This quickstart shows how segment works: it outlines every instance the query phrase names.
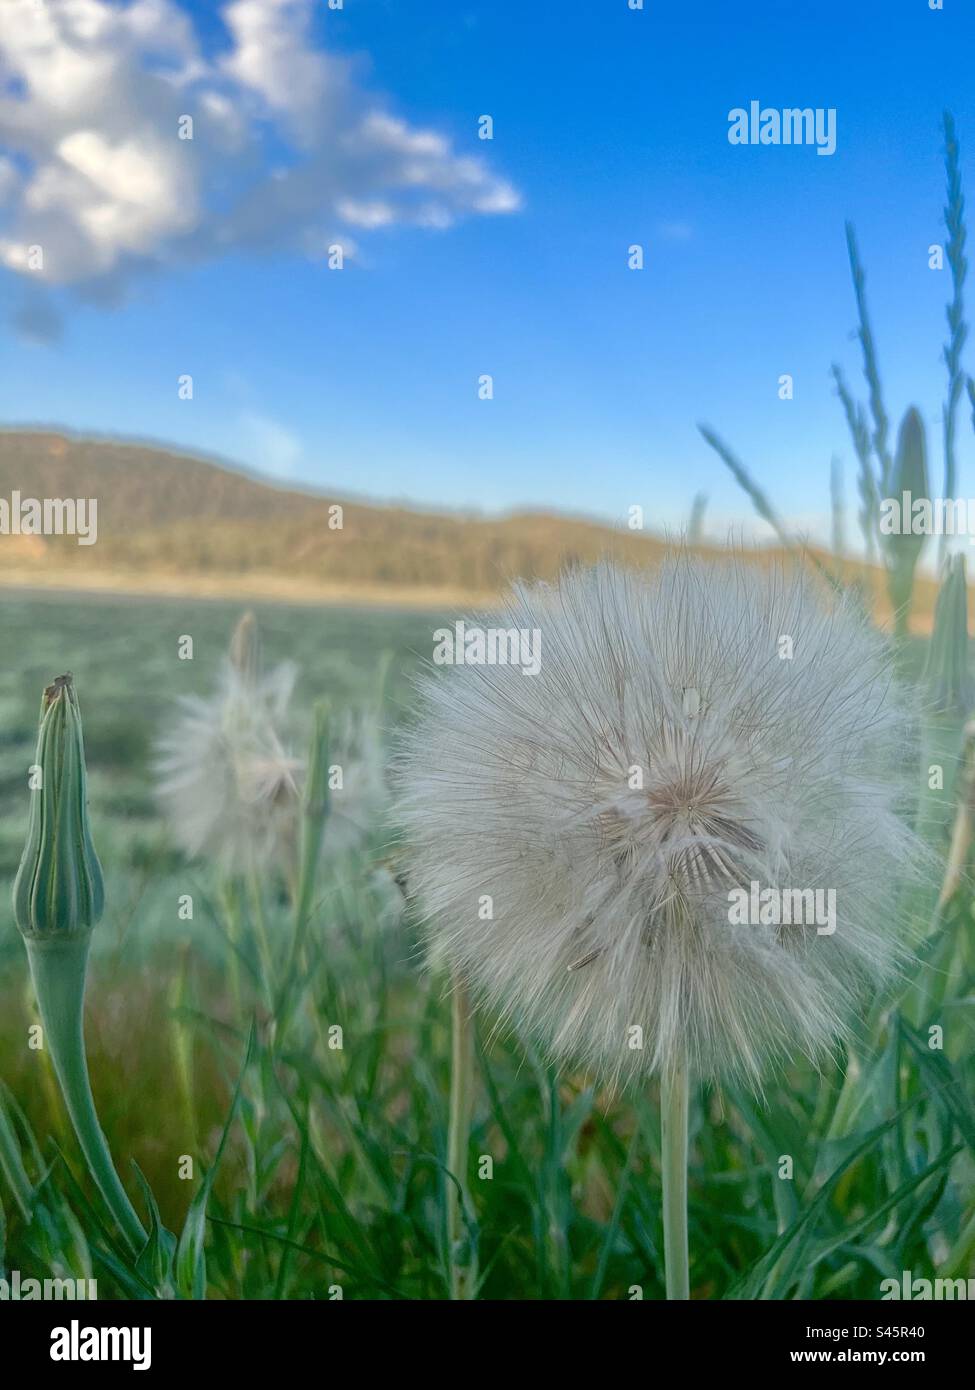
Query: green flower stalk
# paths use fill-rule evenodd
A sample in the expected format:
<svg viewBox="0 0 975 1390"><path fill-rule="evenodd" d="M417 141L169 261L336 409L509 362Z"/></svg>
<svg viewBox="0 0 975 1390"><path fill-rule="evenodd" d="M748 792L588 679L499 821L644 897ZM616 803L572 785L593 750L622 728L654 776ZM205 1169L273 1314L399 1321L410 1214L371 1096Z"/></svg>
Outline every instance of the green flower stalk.
<svg viewBox="0 0 975 1390"><path fill-rule="evenodd" d="M118 1177L96 1113L88 1073L83 1032L83 1006L91 932L103 913L104 901L103 877L89 829L86 771L80 710L70 674L59 677L43 692L27 840L13 889L14 916L25 942L46 1041L67 1110L90 1171L118 1225L135 1253L145 1247L148 1237Z"/></svg>
<svg viewBox="0 0 975 1390"><path fill-rule="evenodd" d="M661 1153L666 1294L668 1300L685 1301L689 1299L689 1252L687 1210L689 1079L684 1058L678 1058L672 1070L665 1072L661 1079Z"/></svg>

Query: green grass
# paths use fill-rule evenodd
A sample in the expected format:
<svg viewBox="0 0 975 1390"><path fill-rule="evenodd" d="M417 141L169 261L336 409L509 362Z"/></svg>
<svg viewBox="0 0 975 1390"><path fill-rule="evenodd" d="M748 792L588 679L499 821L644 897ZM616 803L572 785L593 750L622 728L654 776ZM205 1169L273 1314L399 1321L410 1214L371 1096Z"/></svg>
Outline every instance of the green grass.
<svg viewBox="0 0 975 1390"><path fill-rule="evenodd" d="M156 814L149 763L153 738L179 692L207 693L239 610L229 604L4 596L0 629L0 875L6 895L21 851L39 691L55 674L72 669L83 707L91 775L92 820L109 896L89 976L88 1036L93 1088L110 1145L130 1194L149 1217L133 1164L145 1175L168 1230L186 1232L177 1266L181 1291L216 1298L366 1298L444 1298L448 1283L444 1244L450 1010L443 981L422 968L415 931L389 872L383 827L367 850L327 866L319 881L305 965L287 1002L288 1028L272 1004L291 942L292 907L281 885L266 882L260 897L274 956L271 989L259 966L252 900L226 897L206 866L184 864ZM892 1004L863 1025L856 1082L843 1090L844 1057L821 1074L796 1066L760 1100L732 1089L694 1095L691 1108L690 1231L692 1297L878 1298L883 1277L975 1274L975 1120L971 1084L975 964L970 893L956 900L943 929L946 996L934 1019L946 1030L943 1053ZM490 1019L480 1017L469 1175L483 1297L507 1299L663 1297L657 1096L597 1093L580 1076L556 1076L525 1039L493 1036ZM153 1275L124 1256L82 1165L41 1052L27 1046L33 1014L24 953L5 896L0 898L0 1116L0 1264L26 1275L95 1274L101 1296L153 1296ZM296 700L307 716L321 694L337 707L375 700L383 660L392 655L384 718L390 727L410 709L410 676L430 650L430 615L270 606L259 613L266 659L295 658L302 670ZM194 636L195 660L179 663L175 646L182 633ZM177 921L177 897L194 894L194 921ZM179 1176L185 1155L193 1159L193 1178Z"/></svg>

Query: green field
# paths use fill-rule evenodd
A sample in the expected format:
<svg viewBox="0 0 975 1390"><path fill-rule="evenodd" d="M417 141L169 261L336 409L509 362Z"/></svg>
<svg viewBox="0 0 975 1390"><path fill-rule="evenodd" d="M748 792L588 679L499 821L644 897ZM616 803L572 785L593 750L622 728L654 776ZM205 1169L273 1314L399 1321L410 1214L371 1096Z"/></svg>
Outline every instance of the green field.
<svg viewBox="0 0 975 1390"><path fill-rule="evenodd" d="M42 1278L52 1271L98 1278L100 1296L154 1296L153 1283L121 1251L67 1126L44 1052L27 1046L33 1008L24 951L7 904L23 841L39 694L57 673L73 671L85 721L94 833L109 896L89 974L88 1039L94 1093L116 1163L138 1208L146 1211L133 1163L145 1174L167 1227L177 1233L231 1123L205 1216L206 1295L219 1298L434 1298L446 1297L445 1178L450 1013L443 980L424 966L408 911L389 869L389 829L379 823L367 848L322 864L305 967L282 1009L277 994L291 940L292 906L277 880L234 896L205 865L186 863L168 837L153 795L152 746L179 693L208 693L240 610L231 604L6 595L0 613L0 866L0 1072L31 1198L25 1211L0 1172L0 1265ZM952 1023L944 1052L932 1051L891 1001L862 1040L856 1081L840 1097L845 1058L821 1074L797 1067L761 1101L731 1087L694 1097L691 1116L690 1231L692 1297L878 1298L881 1278L975 1273L975 1109L961 1069L970 1065L975 1002L970 894L944 927L953 959L942 1016ZM663 1297L657 1095L612 1096L548 1068L526 1039L499 1035L481 1018L469 1171L482 1297L507 1299ZM431 649L429 614L280 607L259 610L266 661L298 662L297 706L308 721L313 700L326 695L334 708L376 702L387 660L383 722L389 730L410 711L412 675ZM178 921L176 903L185 892L194 896L194 921ZM270 944L271 980L260 965L260 920ZM177 639L194 637L194 661L177 660ZM342 1049L329 1045L336 1024L342 1029Z"/></svg>

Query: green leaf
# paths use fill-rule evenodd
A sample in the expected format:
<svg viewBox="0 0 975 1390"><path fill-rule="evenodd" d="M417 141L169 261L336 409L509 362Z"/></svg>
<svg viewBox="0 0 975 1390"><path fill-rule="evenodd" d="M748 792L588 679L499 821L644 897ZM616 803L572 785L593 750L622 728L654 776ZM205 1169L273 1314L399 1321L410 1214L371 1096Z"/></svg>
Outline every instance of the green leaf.
<svg viewBox="0 0 975 1390"><path fill-rule="evenodd" d="M805 1253L811 1249L817 1220L822 1216L845 1173L880 1142L881 1138L891 1130L912 1105L907 1105L898 1111L883 1124L872 1131L854 1148L827 1179L799 1217L774 1243L752 1269L726 1296L731 1299L756 1299L762 1297L767 1283L772 1279L778 1285L798 1267ZM781 1260L784 1267L778 1269Z"/></svg>
<svg viewBox="0 0 975 1390"><path fill-rule="evenodd" d="M975 1107L951 1064L943 1052L931 1050L920 1035L902 1019L900 1024L902 1035L908 1047L914 1055L919 1071L928 1084L931 1096L947 1110L970 1151L975 1155Z"/></svg>
<svg viewBox="0 0 975 1390"><path fill-rule="evenodd" d="M136 1260L135 1269L152 1287L159 1298L169 1299L175 1296L174 1272L173 1266L176 1238L163 1224L155 1197L147 1180L137 1164L133 1164L150 1214L150 1228L148 1241Z"/></svg>
<svg viewBox="0 0 975 1390"><path fill-rule="evenodd" d="M181 1296L197 1300L205 1298L207 1283L205 1252L206 1213L215 1178L240 1104L243 1080L250 1062L254 1043L255 1030L253 1024L250 1030L240 1071L215 1157L188 1209L175 1253L175 1282Z"/></svg>

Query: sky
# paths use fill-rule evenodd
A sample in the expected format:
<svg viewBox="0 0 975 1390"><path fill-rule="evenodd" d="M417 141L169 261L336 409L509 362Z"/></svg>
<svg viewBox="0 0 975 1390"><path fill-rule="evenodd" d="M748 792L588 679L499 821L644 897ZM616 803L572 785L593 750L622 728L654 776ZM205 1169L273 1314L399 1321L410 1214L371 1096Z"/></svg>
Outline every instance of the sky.
<svg viewBox="0 0 975 1390"><path fill-rule="evenodd" d="M894 422L914 403L925 418L934 480L940 479L948 270L930 269L928 247L944 241L943 108L958 122L965 186L975 188L974 12L969 0L826 0L697 0L589 0L341 0L84 0L0 0L0 420L167 442L330 492L475 510L558 509L621 522L639 504L650 528L680 527L697 492L708 494L707 531L752 527L751 505L696 428L704 421L727 440L793 527L813 537L827 532L831 455L843 464L850 540L856 541L856 463L829 371L837 361L865 400L843 226L851 218L860 244L888 411ZM729 112L750 105L836 109L836 148L729 143ZM959 420L960 492L975 496L975 445L966 404ZM643 246L644 269L628 268L630 246ZM345 262L330 270L327 247L339 245ZM493 378L493 399L479 399L482 375ZM793 377L793 399L779 398L782 375ZM185 115L193 118L192 140L178 138ZM478 138L489 115L493 139Z"/></svg>

